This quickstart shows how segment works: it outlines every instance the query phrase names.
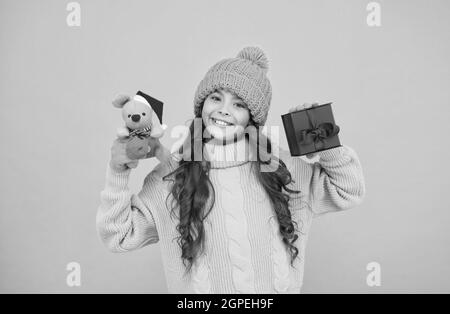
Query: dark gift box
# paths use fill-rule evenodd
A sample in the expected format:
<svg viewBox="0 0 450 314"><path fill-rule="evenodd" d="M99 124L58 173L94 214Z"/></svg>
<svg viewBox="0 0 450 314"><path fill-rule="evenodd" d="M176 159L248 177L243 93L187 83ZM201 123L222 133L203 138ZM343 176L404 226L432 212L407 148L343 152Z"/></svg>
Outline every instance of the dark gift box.
<svg viewBox="0 0 450 314"><path fill-rule="evenodd" d="M330 102L325 104L289 113L281 116L286 134L290 152L292 156L300 156L341 146L338 136L339 128L335 123Z"/></svg>

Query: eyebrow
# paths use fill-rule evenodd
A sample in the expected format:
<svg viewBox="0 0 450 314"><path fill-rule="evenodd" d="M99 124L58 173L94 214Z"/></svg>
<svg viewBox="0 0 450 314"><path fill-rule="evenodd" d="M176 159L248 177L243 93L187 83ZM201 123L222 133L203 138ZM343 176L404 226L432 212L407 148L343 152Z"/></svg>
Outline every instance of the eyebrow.
<svg viewBox="0 0 450 314"><path fill-rule="evenodd" d="M233 99L239 100L243 101L241 99L233 94ZM222 96L223 94L222 90L217 90L219 89L215 90L215 92L220 93Z"/></svg>

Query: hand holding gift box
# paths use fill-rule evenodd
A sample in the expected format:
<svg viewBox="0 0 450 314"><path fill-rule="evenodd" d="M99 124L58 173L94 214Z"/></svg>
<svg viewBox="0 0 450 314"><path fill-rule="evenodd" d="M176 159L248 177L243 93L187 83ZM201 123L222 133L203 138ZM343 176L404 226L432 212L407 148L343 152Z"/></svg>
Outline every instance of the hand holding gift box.
<svg viewBox="0 0 450 314"><path fill-rule="evenodd" d="M314 157L315 153L325 150L341 146L338 136L339 131L339 127L334 123L334 119L330 103L319 105L316 103L309 104L307 103L302 105L297 106L290 109L288 114L282 115L283 124L286 134L291 155L294 156L300 156L305 155L309 158Z"/></svg>
<svg viewBox="0 0 450 314"><path fill-rule="evenodd" d="M319 103L318 102L314 102L312 103L305 103L302 105L295 106L289 109L289 113L303 110L314 107L319 105ZM306 154L306 157L310 159L314 158L317 154L318 153L309 153L311 154Z"/></svg>

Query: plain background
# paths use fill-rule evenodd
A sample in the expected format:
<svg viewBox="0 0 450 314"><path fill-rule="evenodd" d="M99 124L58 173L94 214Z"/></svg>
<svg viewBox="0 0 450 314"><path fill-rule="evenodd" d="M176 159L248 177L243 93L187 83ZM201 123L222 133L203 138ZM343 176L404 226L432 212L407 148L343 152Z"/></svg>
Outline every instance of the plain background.
<svg viewBox="0 0 450 314"><path fill-rule="evenodd" d="M311 101L332 102L336 121L341 127L340 140L358 153L364 170L367 192L364 203L350 211L325 216L314 221L307 250L303 293L450 292L450 246L449 165L449 57L450 1L381 1L381 27L369 27L366 22L368 1L355 0L301 1L139 1L111 0L81 1L81 27L69 27L66 22L68 1L0 0L0 87L1 103L0 138L2 144L0 170L0 292L54 292L71 293L116 292L167 293L158 244L125 254L111 254L98 239L95 228L95 216L104 184L107 163L117 127L122 125L120 111L110 104L117 93L134 93L140 89L165 102L164 120L170 128L192 118L194 91L209 67L221 59L235 56L245 46L260 46L269 58L269 75L273 88L272 106L267 124L282 126L281 117L292 106ZM157 162L146 159L131 173L130 188L137 194L145 176ZM381 266L381 287L368 287L366 264L377 261ZM68 287L66 265L74 261L81 265L81 287ZM170 145L175 141L168 132L161 142ZM280 145L287 147L283 131Z"/></svg>

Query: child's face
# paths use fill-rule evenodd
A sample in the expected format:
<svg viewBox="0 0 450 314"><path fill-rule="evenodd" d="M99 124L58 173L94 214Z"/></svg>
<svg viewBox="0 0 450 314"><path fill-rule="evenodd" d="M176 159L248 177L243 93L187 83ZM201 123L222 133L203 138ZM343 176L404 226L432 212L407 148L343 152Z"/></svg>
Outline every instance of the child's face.
<svg viewBox="0 0 450 314"><path fill-rule="evenodd" d="M245 103L233 93L225 89L220 89L210 94L206 99L205 99L202 112L202 116L203 122L211 135L215 138L221 140L233 140L235 133L239 139L242 134L249 123L250 117L250 112Z"/></svg>

